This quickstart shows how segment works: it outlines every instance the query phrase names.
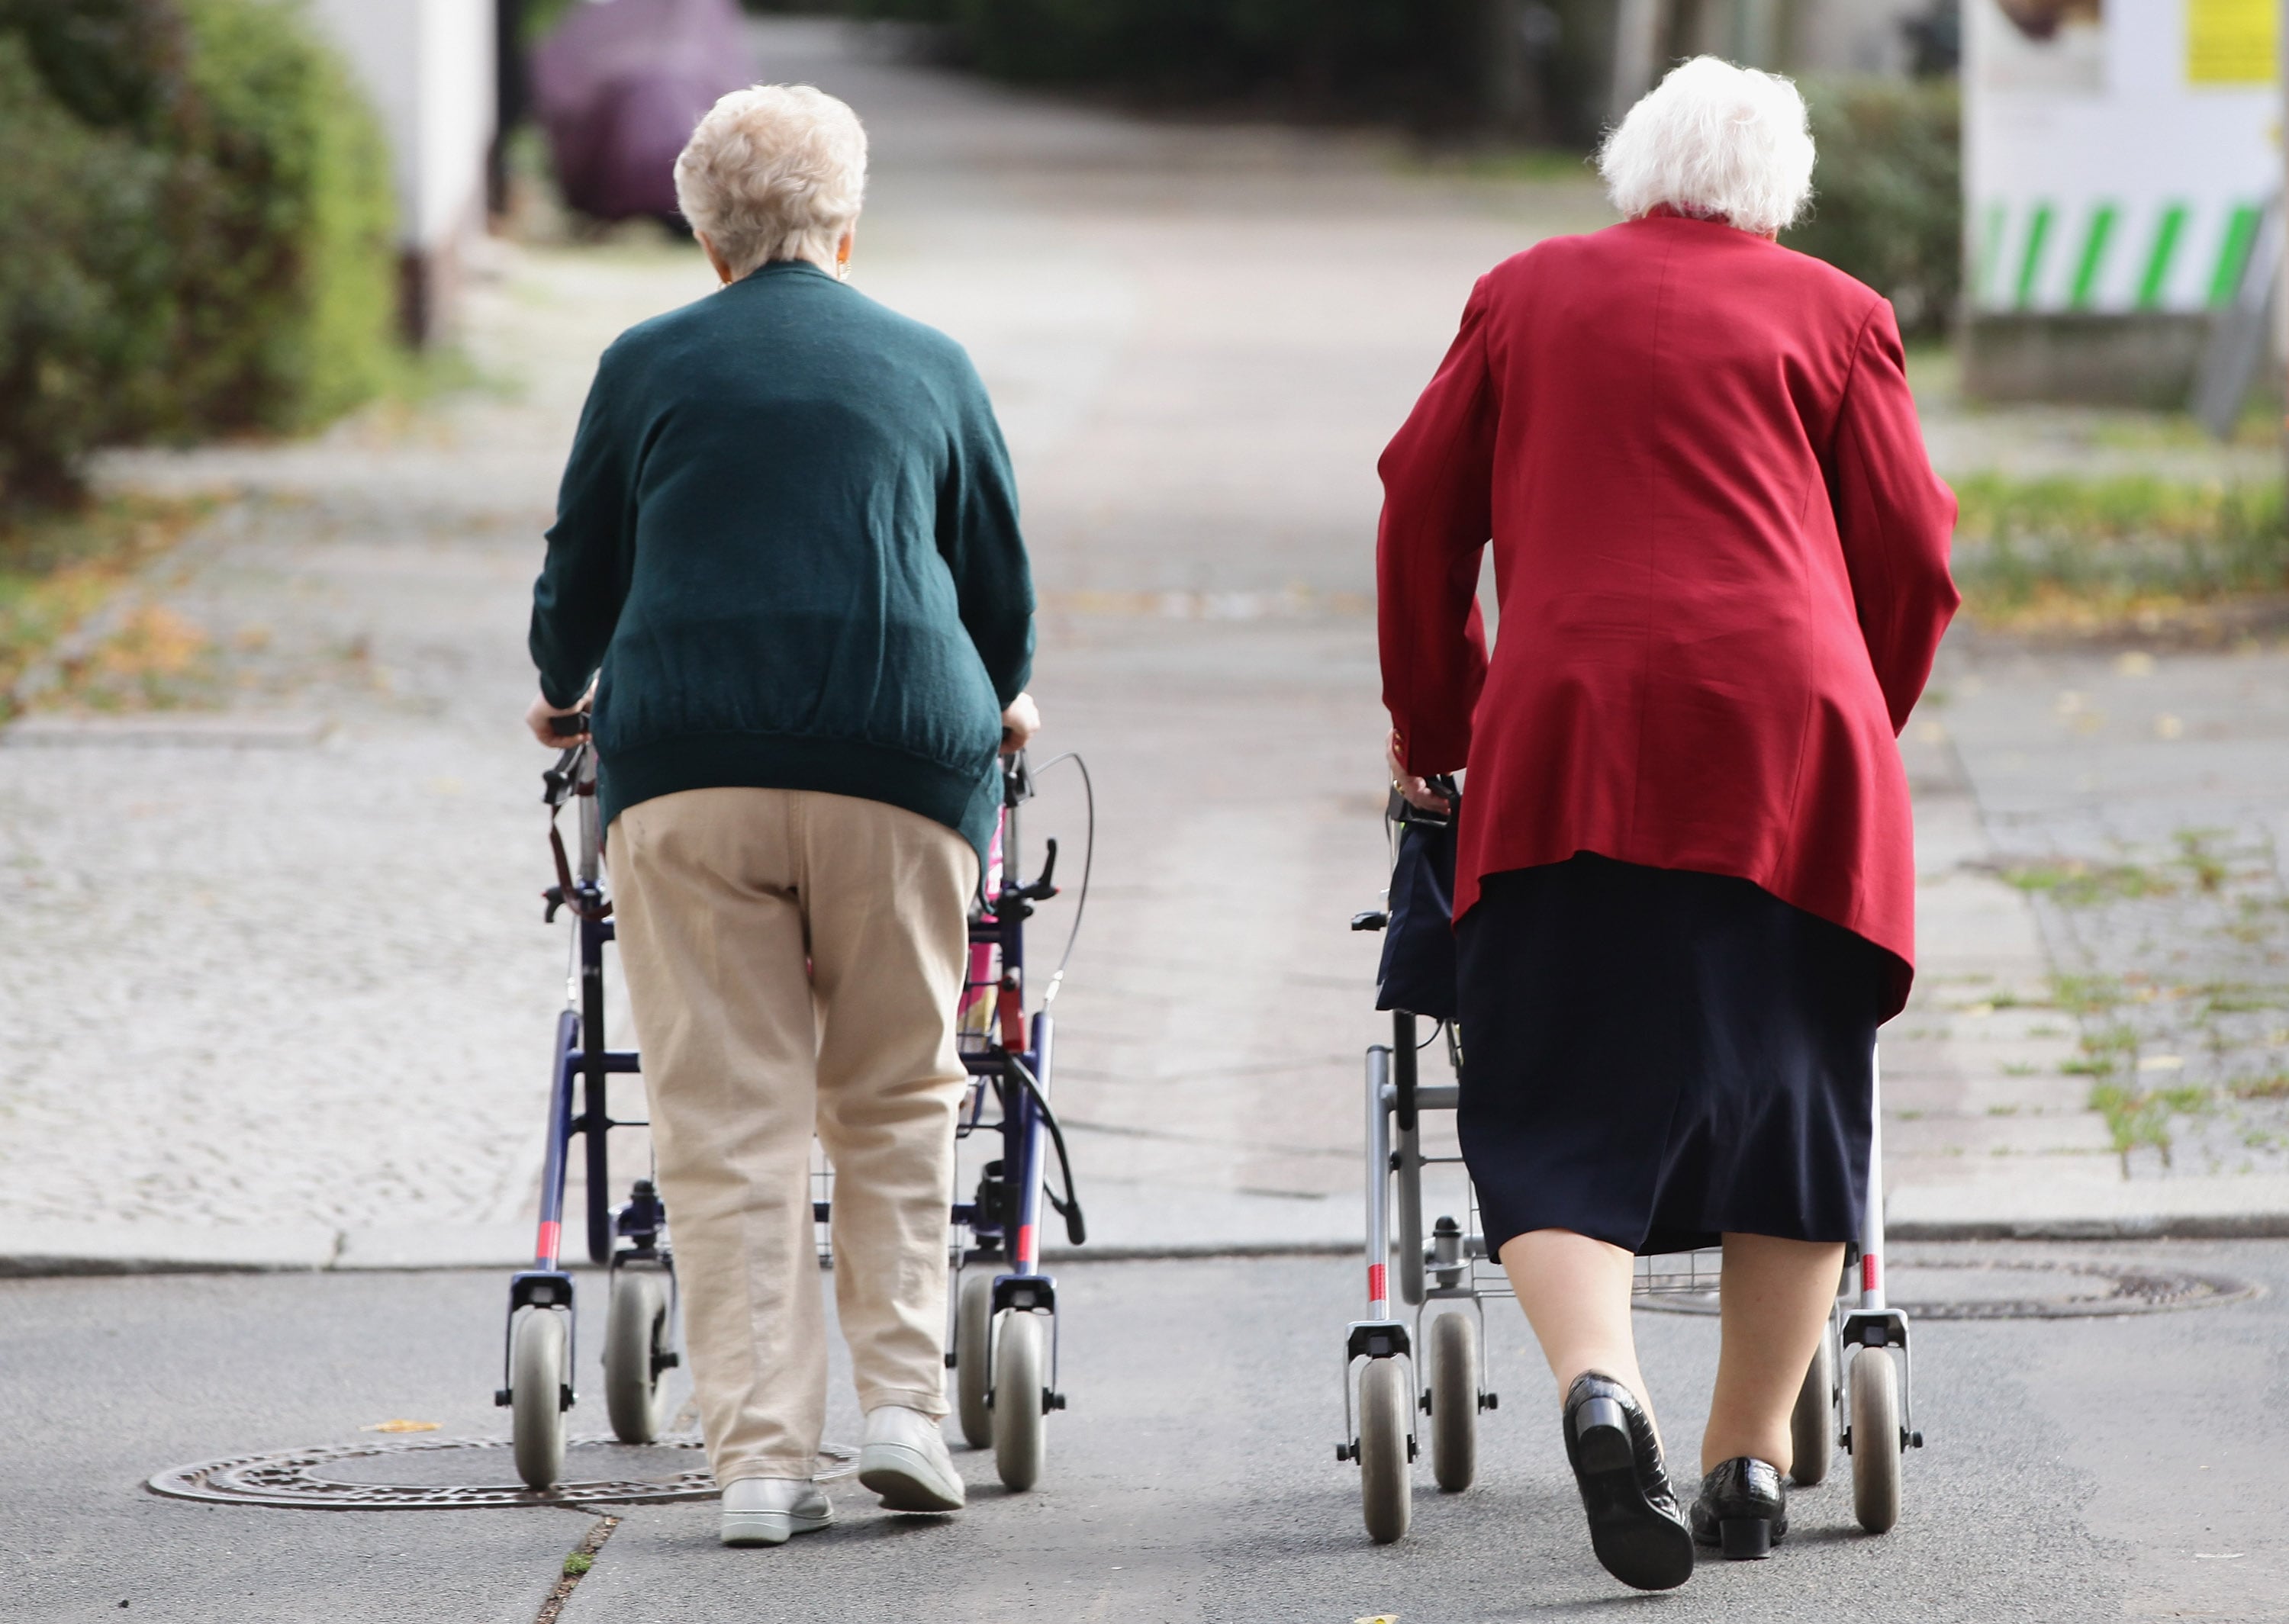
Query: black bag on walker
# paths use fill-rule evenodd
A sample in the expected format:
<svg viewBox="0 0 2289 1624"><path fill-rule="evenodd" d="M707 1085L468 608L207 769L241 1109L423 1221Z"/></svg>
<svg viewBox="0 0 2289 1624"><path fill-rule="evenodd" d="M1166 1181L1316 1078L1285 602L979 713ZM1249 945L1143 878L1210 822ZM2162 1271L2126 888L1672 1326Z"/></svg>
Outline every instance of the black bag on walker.
<svg viewBox="0 0 2289 1624"><path fill-rule="evenodd" d="M1378 975L1377 1010L1402 1010L1440 1020L1453 1021L1457 999L1456 959L1452 919L1456 850L1455 820L1461 800L1449 778L1432 784L1448 798L1452 810L1445 816L1416 808L1393 792L1393 819L1400 826L1400 844L1389 889L1387 921Z"/></svg>

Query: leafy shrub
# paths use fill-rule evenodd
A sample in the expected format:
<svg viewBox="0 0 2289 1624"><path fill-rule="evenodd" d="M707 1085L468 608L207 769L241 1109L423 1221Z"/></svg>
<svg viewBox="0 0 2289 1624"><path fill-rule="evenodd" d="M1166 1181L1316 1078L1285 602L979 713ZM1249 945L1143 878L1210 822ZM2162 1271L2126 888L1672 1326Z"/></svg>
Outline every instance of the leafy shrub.
<svg viewBox="0 0 2289 1624"><path fill-rule="evenodd" d="M197 296L185 304L182 354L193 423L283 431L310 427L368 398L385 383L391 361L395 289L395 206L386 142L344 68L291 12L268 0L182 0L195 44L187 79L199 121L187 158L205 198L182 268Z"/></svg>
<svg viewBox="0 0 2289 1624"><path fill-rule="evenodd" d="M1953 315L1960 289L1962 251L1959 97L1953 80L1807 80L1803 84L1817 153L1814 201L1808 219L1783 237L1788 245L1832 263L1892 299L1904 332L1926 337L1943 334Z"/></svg>
<svg viewBox="0 0 2289 1624"><path fill-rule="evenodd" d="M259 0L0 0L0 509L58 502L76 492L78 459L100 443L248 429L290 430L319 422L371 394L392 364L395 251L387 155L371 114L292 6Z"/></svg>
<svg viewBox="0 0 2289 1624"><path fill-rule="evenodd" d="M1493 0L841 0L841 9L860 16L932 22L945 26L962 58L986 74L1025 82L1106 84L1166 100L1268 98L1298 112L1400 117L1427 124L1465 123L1479 113L1487 44L1496 15Z"/></svg>
<svg viewBox="0 0 2289 1624"><path fill-rule="evenodd" d="M91 129L47 92L20 40L0 34L0 505L54 503L74 490L73 464L81 453L153 410L148 378L164 363L168 290L164 255L149 227L165 191L167 163L125 135Z"/></svg>

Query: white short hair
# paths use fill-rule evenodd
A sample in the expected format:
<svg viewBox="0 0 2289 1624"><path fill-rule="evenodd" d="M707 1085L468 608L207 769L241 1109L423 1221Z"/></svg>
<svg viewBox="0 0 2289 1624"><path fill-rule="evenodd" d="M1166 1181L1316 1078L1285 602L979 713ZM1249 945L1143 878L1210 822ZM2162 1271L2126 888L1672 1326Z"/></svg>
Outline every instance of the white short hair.
<svg viewBox="0 0 2289 1624"><path fill-rule="evenodd" d="M723 95L699 122L674 167L678 204L693 228L705 233L738 277L770 260L827 257L861 210L865 180L868 141L857 116L846 103L810 85L756 85Z"/></svg>
<svg viewBox="0 0 2289 1624"><path fill-rule="evenodd" d="M1702 55L1678 66L1633 107L1607 138L1599 155L1598 164L1615 207L1632 219L1663 203L1690 217L1722 219L1743 231L1770 235L1793 223L1811 194L1814 153L1803 99L1789 79Z"/></svg>

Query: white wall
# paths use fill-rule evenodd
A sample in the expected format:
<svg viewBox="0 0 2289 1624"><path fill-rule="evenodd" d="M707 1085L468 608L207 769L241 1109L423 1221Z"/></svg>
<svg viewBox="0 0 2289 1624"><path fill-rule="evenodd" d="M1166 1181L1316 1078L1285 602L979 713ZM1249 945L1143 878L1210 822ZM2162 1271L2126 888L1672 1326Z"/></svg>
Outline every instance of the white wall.
<svg viewBox="0 0 2289 1624"><path fill-rule="evenodd" d="M1974 309L2202 312L2232 293L2233 276L2262 205L2281 188L2280 106L2274 85L2259 78L2201 80L2194 68L2195 25L2211 0L2149 0L2107 6L2102 25L2037 50L2018 37L1990 0L1966 0L1965 169L1969 288ZM2261 52L2257 72L2272 66Z"/></svg>
<svg viewBox="0 0 2289 1624"><path fill-rule="evenodd" d="M486 157L496 123L494 0L308 0L315 18L344 52L381 115L392 146L403 246L424 256L449 250L457 239L483 227Z"/></svg>
<svg viewBox="0 0 2289 1624"><path fill-rule="evenodd" d="M1803 0L1797 21L1793 68L1805 72L1900 74L1907 69L1910 53L1901 25L1931 12L1929 0Z"/></svg>

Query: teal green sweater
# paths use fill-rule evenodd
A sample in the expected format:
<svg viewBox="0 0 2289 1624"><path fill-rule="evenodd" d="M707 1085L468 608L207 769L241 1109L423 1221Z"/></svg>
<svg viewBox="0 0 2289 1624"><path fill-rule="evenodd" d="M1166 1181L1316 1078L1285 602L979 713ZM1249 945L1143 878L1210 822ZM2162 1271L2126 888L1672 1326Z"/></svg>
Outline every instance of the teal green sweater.
<svg viewBox="0 0 2289 1624"><path fill-rule="evenodd" d="M704 299L630 329L602 356L573 443L535 597L529 646L550 703L569 705L602 667L594 720L603 816L676 791L729 785L812 790L889 802L957 829L983 854L997 817L1000 714L1027 681L1033 645L1033 596L1009 459L985 391L963 349L937 331L890 312L807 261L773 262Z"/></svg>

